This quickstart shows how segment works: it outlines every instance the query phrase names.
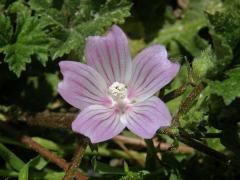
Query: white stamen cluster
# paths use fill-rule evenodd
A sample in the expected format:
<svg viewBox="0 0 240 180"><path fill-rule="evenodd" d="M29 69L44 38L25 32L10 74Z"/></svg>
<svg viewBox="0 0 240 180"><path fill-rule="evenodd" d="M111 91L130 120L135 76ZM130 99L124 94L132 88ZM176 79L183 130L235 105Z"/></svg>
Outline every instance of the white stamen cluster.
<svg viewBox="0 0 240 180"><path fill-rule="evenodd" d="M109 93L111 97L115 100L121 100L125 98L127 94L127 90L126 85L118 82L114 82L109 88Z"/></svg>

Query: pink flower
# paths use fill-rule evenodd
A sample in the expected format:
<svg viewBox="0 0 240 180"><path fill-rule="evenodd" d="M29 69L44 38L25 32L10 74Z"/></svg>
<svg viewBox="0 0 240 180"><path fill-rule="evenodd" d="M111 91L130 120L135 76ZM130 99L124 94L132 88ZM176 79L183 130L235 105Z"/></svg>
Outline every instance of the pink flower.
<svg viewBox="0 0 240 180"><path fill-rule="evenodd" d="M157 130L161 127L165 127L171 125L171 116L167 107L159 98L154 96L156 92L170 82L176 75L180 69L180 65L172 62L167 59L167 52L164 46L158 45L154 45L145 49L137 55L132 63L128 45L128 41L126 36L122 30L117 26L113 25L109 33L105 37L95 36L88 38L85 50L85 54L88 61L87 65L78 62L70 61L62 61L59 63L61 71L64 77L63 81L59 83L58 91L63 98L71 105L82 110L72 124L73 131L89 137L92 143L98 143L110 139L118 134L126 127L131 131L141 137L148 139L153 137Z"/></svg>

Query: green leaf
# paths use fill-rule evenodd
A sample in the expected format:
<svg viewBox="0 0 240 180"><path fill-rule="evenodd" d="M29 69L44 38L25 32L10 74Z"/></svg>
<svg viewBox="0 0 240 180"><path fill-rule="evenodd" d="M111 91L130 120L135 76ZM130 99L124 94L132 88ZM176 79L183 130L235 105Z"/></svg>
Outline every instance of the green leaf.
<svg viewBox="0 0 240 180"><path fill-rule="evenodd" d="M169 180L179 180L179 178L175 173L171 173L170 178L169 176Z"/></svg>
<svg viewBox="0 0 240 180"><path fill-rule="evenodd" d="M0 142L7 144L16 145L18 146L25 147L23 144L16 140L9 137L7 137L1 136L0 138Z"/></svg>
<svg viewBox="0 0 240 180"><path fill-rule="evenodd" d="M31 9L32 9L39 12L40 11L45 11L46 9L51 7L52 0L31 0L27 3L30 5Z"/></svg>
<svg viewBox="0 0 240 180"><path fill-rule="evenodd" d="M9 17L2 14L0 16L0 48L7 44L8 44L11 39L12 33L13 35L13 30L10 19Z"/></svg>
<svg viewBox="0 0 240 180"><path fill-rule="evenodd" d="M18 171L25 165L23 161L19 158L12 152L6 147L1 143L0 144L0 155L5 161L11 165L11 167Z"/></svg>
<svg viewBox="0 0 240 180"><path fill-rule="evenodd" d="M123 176L119 179L122 180L143 180L146 175L150 174L150 172L143 170L141 171L135 172L129 171L126 176Z"/></svg>
<svg viewBox="0 0 240 180"><path fill-rule="evenodd" d="M211 22L210 33L212 38L214 50L219 61L218 65L219 69L219 72L221 72L230 64L233 59L234 51L238 52L237 46L240 42L240 2L237 0L232 0L230 1L225 1L223 8L217 10L213 12L208 12L208 17L210 24Z"/></svg>
<svg viewBox="0 0 240 180"><path fill-rule="evenodd" d="M28 165L35 169L38 170L42 170L48 163L48 161L41 156L39 156L41 155L37 156L29 161L28 163L30 164Z"/></svg>
<svg viewBox="0 0 240 180"><path fill-rule="evenodd" d="M19 172L18 179L19 180L28 180L28 175L29 167L29 163L28 163L24 165Z"/></svg>
<svg viewBox="0 0 240 180"><path fill-rule="evenodd" d="M215 0L210 2L211 1L204 0L200 1L196 0L189 1L178 1L179 5L183 3L186 10L181 13L182 19L176 19L174 23L170 23L166 22L159 32L157 36L153 41L153 43L158 43L166 45L170 51L171 54L174 54L174 56L178 56L182 55L180 51L183 49L190 53L192 56L196 56L200 54L201 50L205 49L208 45L208 42L199 35L201 29L208 26L208 22L203 12L206 8L216 4Z"/></svg>
<svg viewBox="0 0 240 180"><path fill-rule="evenodd" d="M217 61L216 65L218 69L217 69L220 73L230 64L233 57L233 54L231 46L229 45L224 37L219 34L218 34L212 30L210 30L210 33L213 41L213 45L214 53L216 54L217 60Z"/></svg>
<svg viewBox="0 0 240 180"><path fill-rule="evenodd" d="M113 0L101 1L101 3L96 1L66 1L62 6L62 11L58 11L55 7L50 8L45 11L39 11L37 15L41 18L41 22L46 26L52 26L52 31L50 32L51 40L50 47L51 45L51 56L53 60L64 55L70 53L70 55L79 59L82 58L83 51L85 43L85 39L89 36L102 34L112 23L123 23L125 18L130 15L130 10L131 4L126 0L119 0L121 1Z"/></svg>
<svg viewBox="0 0 240 180"><path fill-rule="evenodd" d="M10 69L19 77L22 71L26 69L26 63L31 63L31 55L36 55L38 60L44 65L48 59L48 40L46 35L44 31L43 32L43 27L40 23L38 18L31 16L31 11L19 1L14 3L10 7L10 13L17 13L17 24L15 32L15 36L16 41L14 43L10 43L0 49L0 52L2 52L6 55L4 61L8 63Z"/></svg>
<svg viewBox="0 0 240 180"><path fill-rule="evenodd" d="M240 97L240 85L239 87L240 81L240 67L236 67L236 68L229 70L226 73L227 77L225 80L221 81L213 81L209 83L211 93L216 94L223 97L223 99L226 105L229 105L235 98Z"/></svg>
<svg viewBox="0 0 240 180"><path fill-rule="evenodd" d="M182 178L178 170L172 170L172 171L170 175L169 180L182 180Z"/></svg>
<svg viewBox="0 0 240 180"><path fill-rule="evenodd" d="M33 17L28 17L30 18L27 18L23 25L21 30L17 37L17 41L13 44L10 44L2 48L2 50L6 56L4 61L8 62L10 70L14 71L19 78L21 72L26 69L26 63L30 63L31 61L31 56L35 54L36 54L42 64L45 65L45 64L48 59L47 52L48 54L48 41L45 34L42 30L42 28L38 25L40 25L37 18Z"/></svg>
<svg viewBox="0 0 240 180"><path fill-rule="evenodd" d="M208 14L209 19L214 28L215 32L223 36L226 40L229 45L234 48L238 43L240 40L240 1L238 0L226 0L224 4L224 8L214 13L213 14L209 13Z"/></svg>
<svg viewBox="0 0 240 180"><path fill-rule="evenodd" d="M65 172L49 172L45 175L44 176L44 177L38 179L42 180L40 179L49 180L62 180L65 174Z"/></svg>
<svg viewBox="0 0 240 180"><path fill-rule="evenodd" d="M18 172L10 170L0 169L0 177L18 177Z"/></svg>
<svg viewBox="0 0 240 180"><path fill-rule="evenodd" d="M19 0L9 5L7 10L8 16L0 15L0 23L1 27L0 34L0 52L4 53L5 55L4 61L8 63L9 69L15 73L19 77L22 71L26 70L26 64L31 62L37 58L45 66L49 55L54 59L61 57L67 54L73 59L80 59L82 58L85 40L88 36L101 34L114 23L123 23L125 18L130 15L130 11L131 3L127 0L114 0L92 1L79 0L65 1L57 3L50 0L43 0L39 1L33 0L26 2ZM11 22L9 17L16 17L15 21ZM15 24L14 32L11 24Z"/></svg>
<svg viewBox="0 0 240 180"><path fill-rule="evenodd" d="M20 171L19 170L18 180L28 180L29 174L29 168L31 167L38 168L36 169L41 170L47 163L47 161L43 160L44 159L40 156L38 156L32 159L22 167Z"/></svg>
<svg viewBox="0 0 240 180"><path fill-rule="evenodd" d="M114 174L121 175L125 174L124 170L120 169L121 168L112 167L107 164L97 161L96 158L93 158L92 161L94 171L98 172L100 174Z"/></svg>
<svg viewBox="0 0 240 180"><path fill-rule="evenodd" d="M201 17L194 20L195 21L177 22L173 25L167 25L160 30L158 35L156 39L152 42L154 43L158 43L163 44L168 46L174 41L178 43L189 52L194 56L199 54L201 49L207 46L207 42L205 40L201 39L199 35L198 34L199 30L204 27L207 26L207 21L204 17Z"/></svg>
<svg viewBox="0 0 240 180"><path fill-rule="evenodd" d="M26 6L24 4L22 0L17 0L19 1L16 1L10 5L8 9L11 14L11 15L15 15L17 16L16 19L16 29L14 34L17 35L19 34L21 30L23 25L27 18L31 16L31 10Z"/></svg>
<svg viewBox="0 0 240 180"><path fill-rule="evenodd" d="M124 161L124 172L127 173L129 172L129 167L126 161Z"/></svg>
<svg viewBox="0 0 240 180"><path fill-rule="evenodd" d="M63 151L61 147L54 142L50 140L38 137L33 137L32 139L46 148L50 150L55 151L61 153L63 153Z"/></svg>
<svg viewBox="0 0 240 180"><path fill-rule="evenodd" d="M224 151L226 148L221 142L220 138L208 138L207 141L208 146L218 151ZM220 130L218 130L213 127L208 127L207 129L209 130L206 132L211 133L220 133Z"/></svg>

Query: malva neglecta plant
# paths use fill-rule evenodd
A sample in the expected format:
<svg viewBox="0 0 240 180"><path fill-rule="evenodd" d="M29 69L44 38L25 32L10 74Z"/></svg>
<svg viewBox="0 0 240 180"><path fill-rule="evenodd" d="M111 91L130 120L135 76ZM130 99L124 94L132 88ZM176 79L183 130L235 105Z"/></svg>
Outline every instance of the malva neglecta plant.
<svg viewBox="0 0 240 180"><path fill-rule="evenodd" d="M74 121L72 125L72 130L90 138L92 143L98 143L109 139L117 135L126 127L134 133L143 138L148 139L152 138L156 131L161 127L168 127L171 123L171 116L169 111L165 104L157 97L153 95L172 80L179 71L180 65L172 62L168 60L165 47L158 45L154 45L145 49L137 55L132 63L128 45L128 41L126 36L118 26L114 25L105 37L96 36L88 38L85 50L87 61L87 65L81 63L70 61L60 61L60 66L64 79L58 86L58 91L67 102L77 108L82 109L82 111Z"/></svg>
<svg viewBox="0 0 240 180"><path fill-rule="evenodd" d="M234 180L240 178L240 85L240 0L60 0L0 0L0 179L39 180L105 179L134 180L156 179L167 180L182 180L189 179L210 180L219 179Z"/></svg>

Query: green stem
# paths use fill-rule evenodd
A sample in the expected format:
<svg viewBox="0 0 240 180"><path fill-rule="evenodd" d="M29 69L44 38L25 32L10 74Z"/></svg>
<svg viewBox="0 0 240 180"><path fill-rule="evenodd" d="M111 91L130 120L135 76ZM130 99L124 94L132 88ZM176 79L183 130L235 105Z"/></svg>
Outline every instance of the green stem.
<svg viewBox="0 0 240 180"><path fill-rule="evenodd" d="M145 140L147 145L147 149L146 164L146 169L150 170L151 171L156 170L157 166L157 159L158 159L156 154L157 152L153 143L152 139L149 139Z"/></svg>

